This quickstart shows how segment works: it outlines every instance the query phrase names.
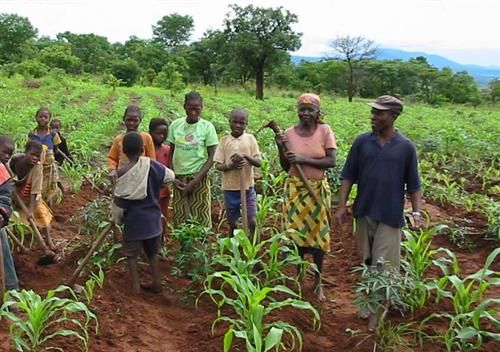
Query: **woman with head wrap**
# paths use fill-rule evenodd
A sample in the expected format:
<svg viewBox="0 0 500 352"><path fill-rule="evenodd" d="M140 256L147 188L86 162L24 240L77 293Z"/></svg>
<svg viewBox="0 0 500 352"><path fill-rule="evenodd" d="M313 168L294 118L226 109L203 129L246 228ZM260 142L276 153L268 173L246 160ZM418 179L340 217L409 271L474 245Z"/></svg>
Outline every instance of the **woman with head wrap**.
<svg viewBox="0 0 500 352"><path fill-rule="evenodd" d="M320 99L316 94L306 93L300 96L298 100L298 124L287 129L283 135L279 135L276 139L280 156L280 163L289 176L286 185L284 211L285 209L285 227L290 236L298 246L300 255L311 254L318 269L315 280L315 292L320 299L324 299L321 283L321 273L325 251L330 251L330 226L329 222L330 214L331 194L324 170L335 166L335 158L337 146L334 135L330 127L321 120ZM317 197L313 197L299 176L296 164L301 166L307 180ZM287 149L283 148L285 142Z"/></svg>

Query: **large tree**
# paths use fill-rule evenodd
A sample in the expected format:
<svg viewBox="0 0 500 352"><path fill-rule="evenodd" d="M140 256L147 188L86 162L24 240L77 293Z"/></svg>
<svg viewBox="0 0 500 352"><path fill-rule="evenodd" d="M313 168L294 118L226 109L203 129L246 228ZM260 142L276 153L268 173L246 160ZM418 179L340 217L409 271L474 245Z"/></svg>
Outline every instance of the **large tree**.
<svg viewBox="0 0 500 352"><path fill-rule="evenodd" d="M115 54L111 45L106 37L93 34L75 34L67 31L67 32L57 34L57 39L60 41L66 42L70 44L72 54L81 60L83 72L96 73L104 72L115 58Z"/></svg>
<svg viewBox="0 0 500 352"><path fill-rule="evenodd" d="M26 48L27 44L35 38L37 34L37 30L32 26L28 18L13 14L0 14L0 64L3 64L11 62L20 62L23 58L23 52Z"/></svg>
<svg viewBox="0 0 500 352"><path fill-rule="evenodd" d="M189 63L190 71L193 78L201 78L201 79L205 85L211 84L217 87L221 74L225 71L227 62L227 48L226 37L223 32L210 30L204 33L201 39L191 44L189 54L187 58Z"/></svg>
<svg viewBox="0 0 500 352"><path fill-rule="evenodd" d="M356 74L357 64L363 60L375 58L377 50L374 42L363 37L359 36L355 37L347 36L342 36L337 38L330 43L330 46L333 50L335 58L340 59L346 62L348 66L347 89L349 102L351 102L356 90Z"/></svg>
<svg viewBox="0 0 500 352"><path fill-rule="evenodd" d="M175 49L178 45L184 44L188 41L194 28L194 21L192 17L188 15L182 15L176 13L165 16L152 27L153 31L153 39L161 43L169 50Z"/></svg>
<svg viewBox="0 0 500 352"><path fill-rule="evenodd" d="M291 25L297 22L297 16L282 8L262 8L251 5L245 7L241 7L237 5L230 5L230 10L225 19L226 34L227 34L235 56L242 66L251 67L255 75L256 83L256 99L263 99L264 79L264 75L271 65L283 61L283 52L297 50L301 45L300 38L302 33L297 33L292 30Z"/></svg>

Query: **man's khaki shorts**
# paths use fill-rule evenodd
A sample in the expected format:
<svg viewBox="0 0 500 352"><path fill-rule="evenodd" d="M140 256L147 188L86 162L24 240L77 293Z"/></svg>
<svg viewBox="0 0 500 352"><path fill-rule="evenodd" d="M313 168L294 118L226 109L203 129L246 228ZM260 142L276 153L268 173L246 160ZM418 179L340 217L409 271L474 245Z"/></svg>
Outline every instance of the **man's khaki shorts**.
<svg viewBox="0 0 500 352"><path fill-rule="evenodd" d="M380 258L392 262L390 263L399 269L400 264L401 240L401 232L400 228L395 228L377 221L365 216L366 217L360 217L355 219L355 236L356 238L363 257L363 261L366 265L375 266Z"/></svg>

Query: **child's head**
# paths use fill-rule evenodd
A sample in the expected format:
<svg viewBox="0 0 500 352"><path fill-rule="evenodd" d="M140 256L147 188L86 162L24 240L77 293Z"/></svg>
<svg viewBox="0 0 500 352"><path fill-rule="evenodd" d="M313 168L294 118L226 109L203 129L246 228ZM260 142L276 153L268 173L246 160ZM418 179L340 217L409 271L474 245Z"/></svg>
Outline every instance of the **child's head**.
<svg viewBox="0 0 500 352"><path fill-rule="evenodd" d="M141 121L142 117L141 111L139 107L135 105L129 105L125 110L123 117L123 119L127 132L133 131L137 131L138 128Z"/></svg>
<svg viewBox="0 0 500 352"><path fill-rule="evenodd" d="M35 118L39 127L47 127L51 118L51 113L49 109L45 107L40 107L37 111L35 115Z"/></svg>
<svg viewBox="0 0 500 352"><path fill-rule="evenodd" d="M62 126L61 120L57 119L52 119L50 122L50 127L51 129L56 131L59 132Z"/></svg>
<svg viewBox="0 0 500 352"><path fill-rule="evenodd" d="M168 132L168 121L163 118L154 118L150 121L149 128L149 132L152 137L153 141L155 145L161 145L166 140Z"/></svg>
<svg viewBox="0 0 500 352"><path fill-rule="evenodd" d="M187 117L188 122L194 122L198 121L200 116L203 109L203 99L201 95L197 91L192 91L192 92L185 94L184 107Z"/></svg>
<svg viewBox="0 0 500 352"><path fill-rule="evenodd" d="M247 126L248 122L248 111L242 108L237 108L239 109L234 109L230 114L229 120L231 131L231 135L234 137L238 137L243 134Z"/></svg>
<svg viewBox="0 0 500 352"><path fill-rule="evenodd" d="M14 141L11 137L4 135L0 135L0 162L6 164L14 152L15 144L14 146Z"/></svg>
<svg viewBox="0 0 500 352"><path fill-rule="evenodd" d="M131 131L126 133L123 139L122 147L123 149L123 153L129 158L140 156L142 154L144 145L142 137L138 132Z"/></svg>
<svg viewBox="0 0 500 352"><path fill-rule="evenodd" d="M34 165L39 162L42 154L43 147L41 143L37 141L31 140L30 140L26 143L25 148L25 159L29 165Z"/></svg>

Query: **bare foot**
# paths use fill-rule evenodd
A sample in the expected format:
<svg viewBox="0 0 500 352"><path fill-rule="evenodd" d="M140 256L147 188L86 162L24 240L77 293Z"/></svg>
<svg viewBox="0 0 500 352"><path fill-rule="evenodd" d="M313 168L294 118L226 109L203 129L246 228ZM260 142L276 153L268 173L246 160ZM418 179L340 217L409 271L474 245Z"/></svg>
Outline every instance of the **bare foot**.
<svg viewBox="0 0 500 352"><path fill-rule="evenodd" d="M370 332L374 332L376 330L378 323L378 316L374 314L372 314L369 316L368 323L368 329Z"/></svg>
<svg viewBox="0 0 500 352"><path fill-rule="evenodd" d="M317 284L314 290L314 292L317 296L317 297L320 301L324 301L326 298L323 291L323 288L320 282L319 284Z"/></svg>

